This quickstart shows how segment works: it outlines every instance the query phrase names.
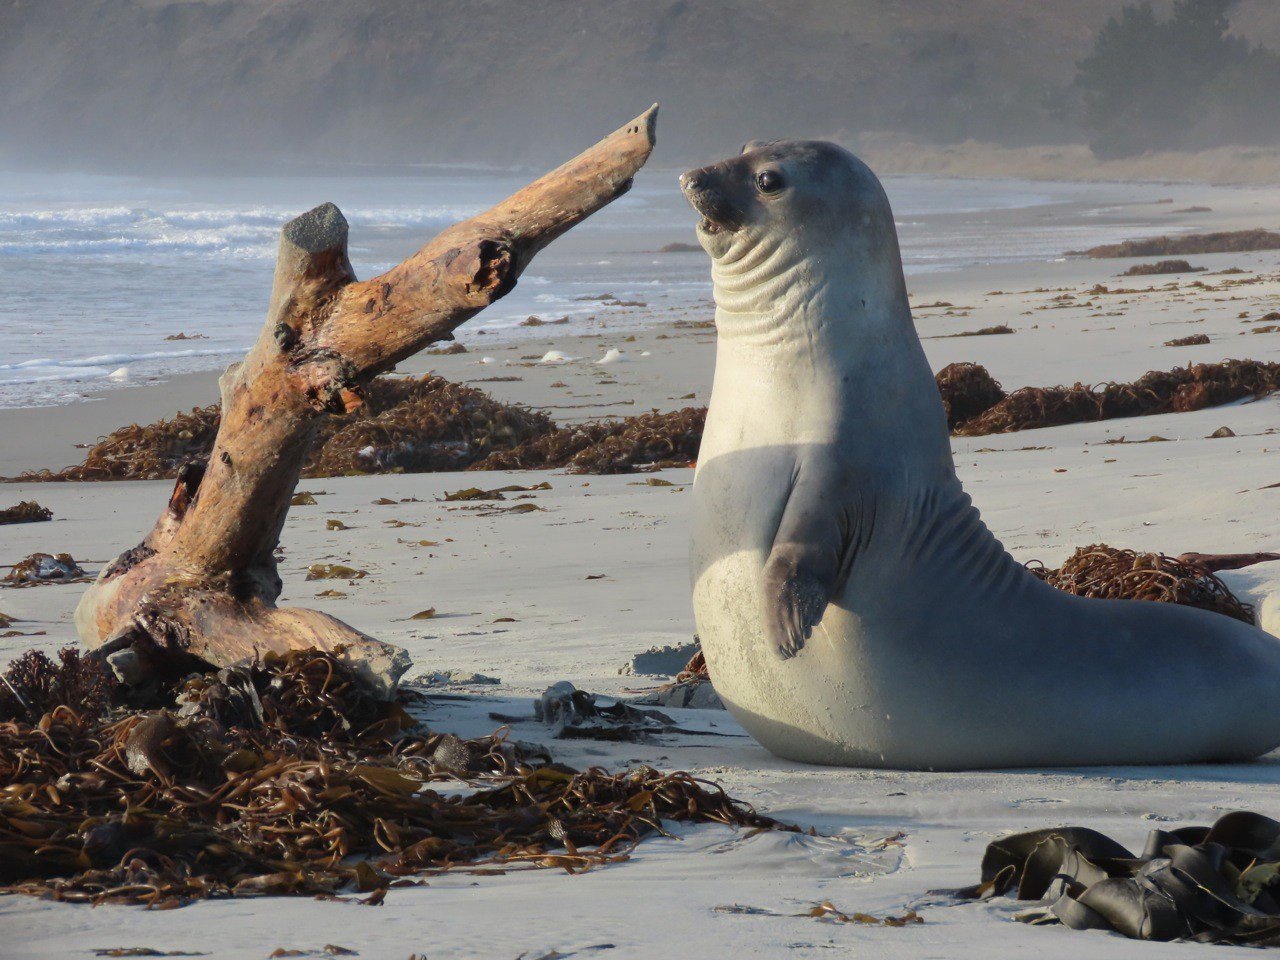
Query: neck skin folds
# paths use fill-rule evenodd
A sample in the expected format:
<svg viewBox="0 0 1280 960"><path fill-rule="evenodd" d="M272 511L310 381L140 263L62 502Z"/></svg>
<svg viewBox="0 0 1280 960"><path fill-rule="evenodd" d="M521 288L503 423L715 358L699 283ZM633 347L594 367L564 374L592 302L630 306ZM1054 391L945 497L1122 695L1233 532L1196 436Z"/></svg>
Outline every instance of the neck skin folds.
<svg viewBox="0 0 1280 960"><path fill-rule="evenodd" d="M715 381L703 456L714 453L721 441L728 447L838 443L850 418L859 420L857 435L869 440L869 456L901 455L904 447L925 444L933 456L950 456L945 421L934 380L912 323L896 243L865 250L830 244L814 249L804 236L774 235L759 239L737 235L724 253L712 262L718 339Z"/></svg>

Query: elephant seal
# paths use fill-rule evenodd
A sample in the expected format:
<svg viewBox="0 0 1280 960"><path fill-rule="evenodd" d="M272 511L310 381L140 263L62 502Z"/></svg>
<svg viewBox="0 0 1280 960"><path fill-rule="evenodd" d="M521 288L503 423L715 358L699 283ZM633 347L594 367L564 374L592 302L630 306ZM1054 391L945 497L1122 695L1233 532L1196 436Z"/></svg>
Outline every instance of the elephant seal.
<svg viewBox="0 0 1280 960"><path fill-rule="evenodd" d="M1142 764L1249 760L1280 745L1280 640L1242 622L1202 610L1159 603L1078 598L1046 586L1012 558L985 525L955 474L943 406L912 321L891 207L875 174L836 144L796 140L749 147L742 155L683 175L682 189L700 215L699 240L712 258L718 344L713 389L695 480L691 562L696 623L716 689L734 716L761 744L782 757L819 764L936 770L1058 765Z"/></svg>

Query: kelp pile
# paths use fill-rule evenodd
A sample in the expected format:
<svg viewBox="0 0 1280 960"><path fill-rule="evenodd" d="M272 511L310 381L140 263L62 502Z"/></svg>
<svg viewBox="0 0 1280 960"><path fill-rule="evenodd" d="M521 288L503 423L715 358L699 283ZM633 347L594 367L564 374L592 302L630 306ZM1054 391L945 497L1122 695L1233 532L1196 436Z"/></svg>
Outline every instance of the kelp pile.
<svg viewBox="0 0 1280 960"><path fill-rule="evenodd" d="M1236 597L1221 579L1200 565L1157 553L1145 553L1098 544L1080 548L1057 569L1049 569L1038 563L1029 564L1028 569L1035 575L1057 589L1079 596L1100 598L1145 600L1172 603L1201 608L1226 615L1250 624L1255 623L1253 607Z"/></svg>
<svg viewBox="0 0 1280 960"><path fill-rule="evenodd" d="M30 586L48 583L63 583L82 582L88 578L88 574L69 553L61 553L54 555L42 552L32 554L12 565L8 574L1 578L5 586Z"/></svg>
<svg viewBox="0 0 1280 960"><path fill-rule="evenodd" d="M99 717L109 708L116 684L112 672L101 661L83 657L73 646L60 650L57 665L43 651L29 650L15 660L0 678L0 722L19 720L34 723L47 713L64 704L74 704L86 716Z"/></svg>
<svg viewBox="0 0 1280 960"><path fill-rule="evenodd" d="M82 463L56 472L45 470L23 474L18 479L22 481L85 481L131 479L148 480L173 478L181 464L189 460L207 457L212 449L220 421L220 407L214 404L142 426L134 424L119 428L89 448Z"/></svg>
<svg viewBox="0 0 1280 960"><path fill-rule="evenodd" d="M1154 263L1138 264L1130 267L1119 276L1126 277L1151 276L1204 271L1204 267L1194 267L1187 261L1183 259L1166 259Z"/></svg>
<svg viewBox="0 0 1280 960"><path fill-rule="evenodd" d="M663 830L663 820L724 823L762 829L780 826L710 784L683 773L664 774L643 766L620 774L593 768L581 772L550 762L542 751L507 740L502 733L472 740L416 730L402 705L370 699L338 658L315 651L298 652L187 679L169 709L98 715L92 703L60 704L33 721L34 704L0 725L0 890L76 902L136 903L163 909L210 897L305 895L334 898L367 893L362 902L380 902L387 889L454 869L483 873L522 868L558 868L574 872L624 860L639 841Z"/></svg>
<svg viewBox="0 0 1280 960"><path fill-rule="evenodd" d="M508 450L556 429L552 419L540 412L500 403L482 391L430 375L417 380L378 379L372 383L366 409L349 418L330 420L315 446L303 476L322 477L367 473L448 471L464 469L495 452Z"/></svg>
<svg viewBox="0 0 1280 960"><path fill-rule="evenodd" d="M42 506L35 501L22 501L14 506L0 510L0 525L50 521L53 517L52 511Z"/></svg>
<svg viewBox="0 0 1280 960"><path fill-rule="evenodd" d="M1080 384L1047 388L1027 387L1014 391L985 411L957 425L954 432L963 436L979 436L1074 423L1175 412L1191 412L1249 397L1259 398L1280 389L1280 363L1229 360L1218 363L1205 363L1163 372L1153 370L1132 383L1109 383L1096 386Z"/></svg>
<svg viewBox="0 0 1280 960"><path fill-rule="evenodd" d="M322 424L303 475L311 478L376 473L450 471L468 469L537 469L566 467L578 473L623 473L647 466L686 465L695 460L706 409L689 409L559 428L543 412L498 402L480 390L429 375L420 379L378 378L368 387L365 405L352 416L327 418ZM90 448L83 463L55 472L46 470L18 477L24 481L71 481L174 478L182 463L210 455L221 417L216 404L144 426L132 425L117 430Z"/></svg>
<svg viewBox="0 0 1280 960"><path fill-rule="evenodd" d="M939 371L935 378L947 415L948 428L953 430L960 424L980 414L1005 398L1006 394L1001 386L981 364L961 362L951 364Z"/></svg>
<svg viewBox="0 0 1280 960"><path fill-rule="evenodd" d="M554 430L554 423L542 413L499 403L482 391L433 376L415 379L385 377L374 380L366 390L365 405L352 416L327 418L320 424L316 442L303 475L313 477L368 473L462 469L497 450L511 448L531 438ZM41 471L17 478L26 481L73 481L139 479L172 479L183 462L209 457L220 422L220 406L215 404L143 426L135 424L114 431L90 448L83 463L57 472Z"/></svg>
<svg viewBox="0 0 1280 960"><path fill-rule="evenodd" d="M374 473L478 470L563 469L582 474L617 474L652 468L688 465L696 460L707 409L695 408L559 427L543 412L498 402L480 390L432 376L415 379L380 378L369 385L365 407L351 416L324 419L303 475L311 478ZM1230 360L1148 373L1133 383L1022 388L1008 395L982 365L954 363L937 373L936 381L947 412L949 428L958 435L975 436L1122 417L1197 410L1248 397L1261 397L1280 389L1280 363ZM47 470L18 476L21 481L69 481L173 478L183 462L209 456L220 421L217 404L144 426L132 425L118 429L91 447L83 463L55 472Z"/></svg>
<svg viewBox="0 0 1280 960"><path fill-rule="evenodd" d="M684 683L693 681L710 680L710 675L703 651L699 649L690 659L683 669L676 677L676 683Z"/></svg>
<svg viewBox="0 0 1280 960"><path fill-rule="evenodd" d="M618 421L599 421L559 429L507 451L496 452L471 469L496 470L566 468L571 472L589 474L615 474L632 472L641 467L687 466L696 460L706 415L706 408L686 408L668 413L652 412Z"/></svg>
<svg viewBox="0 0 1280 960"><path fill-rule="evenodd" d="M1084 256L1092 258L1121 258L1181 256L1202 254L1262 251L1280 249L1280 233L1258 228L1254 229L1173 236L1163 236L1097 246L1084 251L1070 251L1067 256Z"/></svg>
<svg viewBox="0 0 1280 960"><path fill-rule="evenodd" d="M982 861L980 884L954 892L964 899L989 899L1008 895L1024 901L1042 901L1047 905L1016 917L1033 925L1062 924L1074 930L1109 930L1129 938L1154 941L1186 940L1206 943L1280 947L1280 822L1256 813L1239 811L1222 815L1211 827L1197 826L1151 831L1140 857L1098 831L1080 827L1053 828L1015 835L989 843Z"/></svg>

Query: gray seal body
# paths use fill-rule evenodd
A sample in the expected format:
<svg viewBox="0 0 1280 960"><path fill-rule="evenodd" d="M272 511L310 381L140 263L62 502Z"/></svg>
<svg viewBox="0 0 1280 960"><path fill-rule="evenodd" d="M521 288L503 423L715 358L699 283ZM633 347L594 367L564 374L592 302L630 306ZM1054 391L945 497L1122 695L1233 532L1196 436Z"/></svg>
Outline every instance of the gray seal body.
<svg viewBox="0 0 1280 960"><path fill-rule="evenodd" d="M1156 603L1083 599L1058 592L1029 574L988 530L956 477L942 403L910 315L894 223L887 197L872 171L839 146L815 142L783 142L748 148L741 156L684 175L681 186L700 214L699 239L712 258L718 340L714 384L695 482L691 566L696 624L717 691L742 725L774 754L811 763L917 769L1237 761L1256 757L1280 745L1280 639L1214 612Z"/></svg>

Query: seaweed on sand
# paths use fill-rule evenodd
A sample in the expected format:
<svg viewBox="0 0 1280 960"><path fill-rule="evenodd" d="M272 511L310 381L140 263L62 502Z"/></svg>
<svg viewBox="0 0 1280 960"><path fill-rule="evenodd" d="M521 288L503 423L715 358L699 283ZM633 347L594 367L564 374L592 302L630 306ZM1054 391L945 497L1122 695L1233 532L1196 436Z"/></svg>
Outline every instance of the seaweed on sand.
<svg viewBox="0 0 1280 960"><path fill-rule="evenodd" d="M12 720L0 726L0 890L74 902L143 904L163 909L210 897L371 894L364 902L379 902L388 888L442 872L553 868L576 872L625 860L636 843L663 830L663 820L726 823L760 830L782 825L684 772L664 774L644 766L616 774L597 768L576 772L496 735L470 740L415 729L401 705L369 699L338 658L316 651L299 652L190 679L181 687L175 709L94 718L63 703L36 721ZM458 796L459 780L479 789Z"/></svg>
<svg viewBox="0 0 1280 960"><path fill-rule="evenodd" d="M1001 386L982 365L968 362L951 363L937 373L935 379L946 411L949 430L954 429L958 424L977 416L1005 398L1006 394Z"/></svg>
<svg viewBox="0 0 1280 960"><path fill-rule="evenodd" d="M689 407L666 413L653 412L621 420L601 421L566 427L536 438L510 450L495 452L471 469L492 470L567 468L571 473L608 474L629 473L643 467L687 466L696 460L707 409Z"/></svg>
<svg viewBox="0 0 1280 960"><path fill-rule="evenodd" d="M1255 623L1253 607L1236 597L1222 580L1199 564L1157 553L1145 553L1098 544L1080 548L1057 569L1049 569L1037 562L1028 565L1029 571L1053 587L1078 596L1099 598L1144 600L1180 604L1213 611L1251 624Z"/></svg>
<svg viewBox="0 0 1280 960"><path fill-rule="evenodd" d="M23 501L12 507L0 510L0 525L48 521L52 519L53 515L52 511L42 506L35 501Z"/></svg>
<svg viewBox="0 0 1280 960"><path fill-rule="evenodd" d="M1163 346L1170 347L1178 347L1185 346L1206 345L1212 342L1207 334L1196 334L1170 340L1165 342Z"/></svg>
<svg viewBox="0 0 1280 960"><path fill-rule="evenodd" d="M57 664L41 651L29 650L14 661L0 677L0 721L25 720L30 723L37 723L44 714L63 704L76 704L82 715L91 718L100 716L108 708L116 684L111 671L100 661L82 656L75 647L66 647L59 652L59 659Z"/></svg>
<svg viewBox="0 0 1280 960"><path fill-rule="evenodd" d="M1133 265L1120 276L1127 277L1162 275L1205 271L1205 267L1194 267L1188 261L1180 259L1167 259L1153 263Z"/></svg>
<svg viewBox="0 0 1280 960"><path fill-rule="evenodd" d="M12 566L8 574L1 579L6 586L29 586L48 583L66 583L83 582L88 576L70 554L64 553L53 555L41 551L28 556Z"/></svg>
<svg viewBox="0 0 1280 960"><path fill-rule="evenodd" d="M1280 364L1248 360L1229 360L1218 363L1206 363L1165 371L1151 371L1132 383L1109 383L1096 386L1080 384L1047 388L1027 387L1014 391L984 412L959 424L954 431L961 436L978 436L1066 424L1172 412L1190 412L1249 397L1259 398L1280 389Z"/></svg>
<svg viewBox="0 0 1280 960"><path fill-rule="evenodd" d="M364 406L352 416L330 418L322 423L304 475L312 477L350 474L462 469L495 450L505 449L555 429L551 420L542 413L499 403L479 390L432 376L416 379L378 378L368 386ZM90 448L83 463L57 472L43 471L22 475L24 481L76 481L173 478L183 462L209 457L220 423L220 406L215 404L142 426L134 424L117 429Z"/></svg>
<svg viewBox="0 0 1280 960"><path fill-rule="evenodd" d="M499 402L475 388L430 376L417 379L382 378L371 383L364 407L354 415L324 421L303 476L318 477L372 473L565 468L582 474L613 474L669 466L687 466L696 460L707 409L691 408L559 427L545 413ZM1196 410L1251 396L1261 397L1280 388L1280 364L1232 360L1147 374L1134 383L1023 388L1008 395L981 364L953 363L938 373L936 379L953 433L970 436L1136 415ZM48 470L20 476L23 481L144 479L172 478L184 462L209 456L218 429L219 411L215 404L145 426L132 425L118 429L90 449L83 463L55 473Z"/></svg>
<svg viewBox="0 0 1280 960"><path fill-rule="evenodd" d="M132 479L166 479L174 477L179 466L186 461L207 457L213 446L220 421L220 405L212 404L143 426L132 424L119 428L90 447L83 462L55 473L47 470L22 475L19 479L27 481L66 481Z"/></svg>
<svg viewBox="0 0 1280 960"><path fill-rule="evenodd" d="M1147 238L1097 246L1082 252L1072 250L1067 256L1082 256L1098 258L1164 257L1184 255L1261 251L1280 249L1280 234L1260 228L1243 230Z"/></svg>
<svg viewBox="0 0 1280 960"><path fill-rule="evenodd" d="M362 473L450 471L464 469L495 451L509 450L531 439L549 434L556 426L544 413L498 402L480 390L436 377L425 377L419 380L376 380L366 410L347 420L333 420L315 448L303 475L317 477Z"/></svg>
<svg viewBox="0 0 1280 960"><path fill-rule="evenodd" d="M1233 811L1221 815L1213 825L1151 830L1139 856L1092 828L1074 826L1043 829L1002 838L989 844L983 857L979 884L951 892L959 898L986 900L1005 896L1042 903L1013 918L1032 925L1062 924L1073 930L1107 930L1132 939L1280 947L1280 907L1275 884L1280 872L1280 822L1250 811Z"/></svg>

